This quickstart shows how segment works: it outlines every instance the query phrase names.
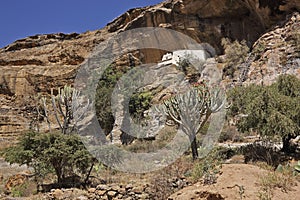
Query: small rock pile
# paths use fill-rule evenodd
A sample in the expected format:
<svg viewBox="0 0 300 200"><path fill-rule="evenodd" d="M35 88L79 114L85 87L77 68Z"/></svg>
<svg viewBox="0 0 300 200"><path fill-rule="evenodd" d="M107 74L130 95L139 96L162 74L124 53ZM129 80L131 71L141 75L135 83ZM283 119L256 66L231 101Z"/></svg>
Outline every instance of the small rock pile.
<svg viewBox="0 0 300 200"><path fill-rule="evenodd" d="M135 200L140 199L144 200L151 199L151 193L149 185L147 184L142 185L134 186L131 184L124 185L118 184L111 184L109 185L99 185L95 188L90 188L88 191L88 198L92 200L101 199L108 200L112 199L116 199Z"/></svg>
<svg viewBox="0 0 300 200"><path fill-rule="evenodd" d="M86 191L81 190L72 188L70 189L55 189L51 190L51 192L46 194L44 199L49 200L67 200L71 199L78 200L116 200L120 199L125 200L148 200L152 199L151 194L150 188L148 184L141 184L134 186L131 184L109 184L105 185L103 184L98 186L95 188L90 188Z"/></svg>
<svg viewBox="0 0 300 200"><path fill-rule="evenodd" d="M42 199L45 200L89 200L88 195L88 194L86 191L74 188L69 188L71 189L52 189L51 192L45 194Z"/></svg>

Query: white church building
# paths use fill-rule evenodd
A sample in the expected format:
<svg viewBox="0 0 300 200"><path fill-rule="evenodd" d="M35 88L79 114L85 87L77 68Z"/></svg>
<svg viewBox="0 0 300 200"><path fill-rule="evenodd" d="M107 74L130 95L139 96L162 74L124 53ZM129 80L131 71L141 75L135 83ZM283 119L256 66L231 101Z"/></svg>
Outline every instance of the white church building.
<svg viewBox="0 0 300 200"><path fill-rule="evenodd" d="M189 58L195 60L204 61L208 58L210 57L206 51L204 50L177 50L172 53L168 53L164 55L163 54L162 60L159 64L158 62L158 67L170 65L175 65L177 66L181 59Z"/></svg>

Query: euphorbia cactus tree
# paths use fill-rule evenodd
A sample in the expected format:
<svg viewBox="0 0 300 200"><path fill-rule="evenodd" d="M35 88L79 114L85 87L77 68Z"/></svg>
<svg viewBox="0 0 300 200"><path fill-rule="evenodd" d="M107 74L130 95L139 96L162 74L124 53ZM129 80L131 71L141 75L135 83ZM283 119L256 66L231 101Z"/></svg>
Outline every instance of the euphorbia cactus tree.
<svg viewBox="0 0 300 200"><path fill-rule="evenodd" d="M217 112L224 106L225 102L225 96L221 89L213 86L210 90L205 83L195 83L191 89L184 93L176 95L168 99L163 102L163 110L166 115L172 119L181 126L184 133L188 135L191 141L192 156L194 160L198 158L198 154L197 145L196 135L208 120L212 113Z"/></svg>

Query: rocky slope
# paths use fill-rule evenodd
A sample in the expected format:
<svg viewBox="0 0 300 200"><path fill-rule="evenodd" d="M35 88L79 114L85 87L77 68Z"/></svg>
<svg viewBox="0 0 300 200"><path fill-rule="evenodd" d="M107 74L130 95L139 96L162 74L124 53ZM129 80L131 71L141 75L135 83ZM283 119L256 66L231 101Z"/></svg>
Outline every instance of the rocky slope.
<svg viewBox="0 0 300 200"><path fill-rule="evenodd" d="M279 74L287 73L296 75L300 78L300 13L295 13L288 18L287 22L282 25L277 26L270 31L264 34L257 40L253 46L253 49L249 57L244 66L245 67L241 72L240 77L243 82L247 84L250 83L258 83L267 85L273 82Z"/></svg>
<svg viewBox="0 0 300 200"><path fill-rule="evenodd" d="M218 55L222 54L223 50L220 44L221 38L226 37L239 40L245 39L248 45L253 47L254 51L258 47L255 58L250 56L248 63L239 76L242 81L252 82L262 78L268 81L273 79L268 77L277 75L277 71L293 71L294 63L298 63L299 53L295 50L291 34L299 29L299 14L289 15L300 10L300 2L296 0L221 0L170 0L154 6L142 8L131 9L108 24L103 29L79 34L66 34L60 33L56 34L38 35L19 40L5 47L0 50L0 132L1 136L21 132L30 128L32 120L33 98L39 93L49 93L50 89L67 84L72 84L78 68L83 61L87 58L96 45L121 32L141 27L162 27L172 29L188 35L200 43L208 43L214 47ZM160 51L144 50L136 54L143 54L142 62L156 62L160 60L164 52ZM282 60L282 56L286 58L284 62L276 65L275 70L269 73L266 63ZM125 58L124 62L118 63L122 66L130 63L130 58ZM286 23L286 18L291 19Z"/></svg>

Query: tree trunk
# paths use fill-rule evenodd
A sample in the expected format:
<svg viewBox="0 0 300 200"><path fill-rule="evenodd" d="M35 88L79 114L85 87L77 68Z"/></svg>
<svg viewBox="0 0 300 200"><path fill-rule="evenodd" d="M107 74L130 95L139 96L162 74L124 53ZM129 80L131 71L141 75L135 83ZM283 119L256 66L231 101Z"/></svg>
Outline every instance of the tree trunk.
<svg viewBox="0 0 300 200"><path fill-rule="evenodd" d="M192 153L193 159L194 160L196 160L198 158L198 154L197 143L196 138L195 136L191 144Z"/></svg>
<svg viewBox="0 0 300 200"><path fill-rule="evenodd" d="M291 145L290 140L294 138L290 135L288 135L282 138L283 146L281 150L281 151L286 153L288 154L293 152L294 150L294 149Z"/></svg>
<svg viewBox="0 0 300 200"><path fill-rule="evenodd" d="M59 167L54 167L56 175L57 175L57 183L60 184L62 183L64 178L62 169Z"/></svg>
<svg viewBox="0 0 300 200"><path fill-rule="evenodd" d="M97 160L93 160L92 163L92 164L89 171L88 170L87 177L86 175L83 185L84 183L84 187L86 187L91 173L93 168L96 161Z"/></svg>

